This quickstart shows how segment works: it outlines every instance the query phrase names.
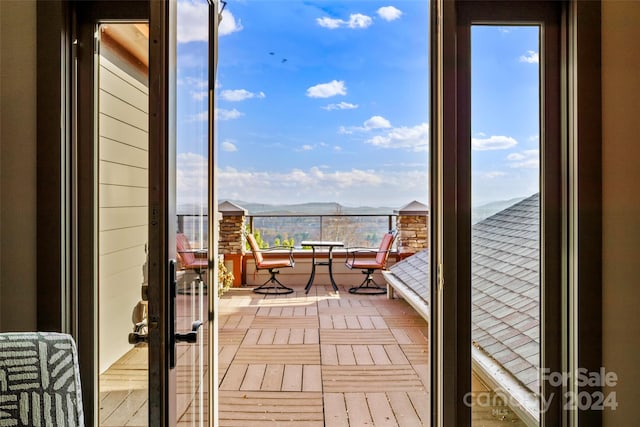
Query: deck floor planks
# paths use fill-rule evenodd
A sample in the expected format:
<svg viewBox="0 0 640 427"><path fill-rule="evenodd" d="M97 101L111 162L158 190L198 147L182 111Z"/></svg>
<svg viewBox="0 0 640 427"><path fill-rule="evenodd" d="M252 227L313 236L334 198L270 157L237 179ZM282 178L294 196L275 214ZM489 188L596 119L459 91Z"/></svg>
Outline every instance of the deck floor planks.
<svg viewBox="0 0 640 427"><path fill-rule="evenodd" d="M233 289L220 299L218 340L219 386L219 426L325 426L334 427L364 425L420 426L425 414L418 411L417 406L428 407L428 394L424 379L428 377L428 344L423 332L426 328L424 321L420 322L407 304L400 300L387 301L386 296L365 296L349 294L344 287L336 294L330 286L315 286L307 296L301 287L295 287L296 293L284 296L258 296L245 289ZM199 416L198 402L183 402L180 406L187 406L180 425ZM179 348L179 358L197 360L199 356L187 348ZM123 396L103 395L103 401L117 400ZM137 410L130 420L140 417ZM191 381L185 377L184 386Z"/></svg>
<svg viewBox="0 0 640 427"><path fill-rule="evenodd" d="M412 427L429 425L429 372L427 323L402 300L389 300L384 296L350 295L343 286L337 294L327 285L314 286L309 295L305 295L302 286L294 286L296 293L282 296L258 296L249 289L233 289L221 298L219 310L219 413L218 426L280 426L303 427L307 426L350 427L363 425ZM137 351L122 358L105 379L104 385L113 384L114 390L100 394L101 419L111 426L139 425L147 412L146 383L137 385L141 389L135 394L124 390L118 391L118 381L134 378L127 369L137 372L140 379L146 374L146 353ZM184 392L179 406L185 409L178 425L187 425L200 416L199 402ZM473 409L473 417L489 426L505 425L486 411ZM198 359L198 355L184 345L179 347L180 360ZM190 378L180 375L178 389L186 391Z"/></svg>

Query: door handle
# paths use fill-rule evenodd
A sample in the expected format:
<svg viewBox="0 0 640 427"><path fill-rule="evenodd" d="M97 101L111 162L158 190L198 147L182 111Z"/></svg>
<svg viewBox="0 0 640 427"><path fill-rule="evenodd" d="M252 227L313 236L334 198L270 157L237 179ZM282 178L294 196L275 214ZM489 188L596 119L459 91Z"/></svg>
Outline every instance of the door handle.
<svg viewBox="0 0 640 427"><path fill-rule="evenodd" d="M149 340L148 334L144 333L136 332L132 332L128 334L128 340L129 344L135 345L141 343L148 343L148 338Z"/></svg>
<svg viewBox="0 0 640 427"><path fill-rule="evenodd" d="M197 336L198 330L203 324L202 320L197 320L192 323L191 331L182 333L176 332L176 306L177 288L176 265L176 260L170 259L168 267L169 297L167 300L169 317L168 324L169 339L167 340L168 346L169 360L170 368L175 368L176 364L176 345L178 342L197 343Z"/></svg>
<svg viewBox="0 0 640 427"><path fill-rule="evenodd" d="M202 321L197 320L192 323L192 328L190 332L184 333L175 333L175 342L185 342L194 344L197 343L197 333L198 329L202 326Z"/></svg>

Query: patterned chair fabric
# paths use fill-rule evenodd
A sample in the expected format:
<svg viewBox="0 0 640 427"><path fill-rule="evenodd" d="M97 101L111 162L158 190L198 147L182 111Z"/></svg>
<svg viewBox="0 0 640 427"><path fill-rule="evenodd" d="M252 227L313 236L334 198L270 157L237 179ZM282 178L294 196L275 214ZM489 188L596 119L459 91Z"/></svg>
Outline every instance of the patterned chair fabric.
<svg viewBox="0 0 640 427"><path fill-rule="evenodd" d="M29 426L84 427L84 419L81 392L78 360L76 347L72 337L66 334L52 333L29 332L27 333L0 333L0 426Z"/></svg>

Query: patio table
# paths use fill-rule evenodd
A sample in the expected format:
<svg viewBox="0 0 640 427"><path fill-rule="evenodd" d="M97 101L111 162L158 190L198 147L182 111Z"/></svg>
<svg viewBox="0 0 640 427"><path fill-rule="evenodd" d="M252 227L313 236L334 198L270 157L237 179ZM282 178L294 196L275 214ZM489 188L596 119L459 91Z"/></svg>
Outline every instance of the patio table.
<svg viewBox="0 0 640 427"><path fill-rule="evenodd" d="M316 266L319 265L324 265L328 266L330 281L334 291L338 292L338 288L333 277L332 270L332 261L333 257L332 252L334 247L344 247L344 243L337 241L302 241L301 246L310 246L312 249L312 267L311 274L305 288L305 292L307 295L314 281ZM316 248L328 248L328 254L326 260L318 260L316 257Z"/></svg>

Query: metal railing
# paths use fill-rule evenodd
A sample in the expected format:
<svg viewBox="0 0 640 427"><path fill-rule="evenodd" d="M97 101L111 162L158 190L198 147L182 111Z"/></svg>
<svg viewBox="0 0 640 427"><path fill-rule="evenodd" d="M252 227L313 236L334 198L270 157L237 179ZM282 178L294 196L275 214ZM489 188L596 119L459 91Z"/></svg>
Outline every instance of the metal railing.
<svg viewBox="0 0 640 427"><path fill-rule="evenodd" d="M382 237L387 231L394 228L396 215L390 214L385 215L375 214L342 214L338 215L324 214L293 214L281 215L275 214L273 215L251 215L247 217L249 231L253 233L259 231L262 239L267 242L270 246L287 241L290 245L292 239L294 245L298 245L304 240L342 241L347 246L375 247L379 244Z"/></svg>
<svg viewBox="0 0 640 427"><path fill-rule="evenodd" d="M280 243L293 241L296 246L303 240L317 240L342 241L347 246L377 247L384 233L395 228L397 214L269 214L261 215L247 215L246 224L250 233L259 232L261 238L270 246ZM206 247L207 239L207 215L191 214L178 214L177 219L177 230L186 234L192 242L198 242L202 247Z"/></svg>

